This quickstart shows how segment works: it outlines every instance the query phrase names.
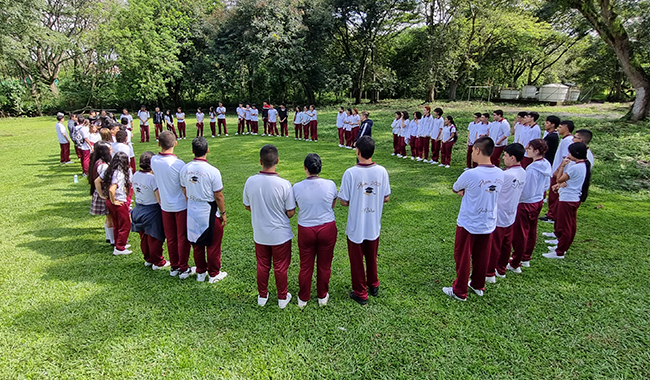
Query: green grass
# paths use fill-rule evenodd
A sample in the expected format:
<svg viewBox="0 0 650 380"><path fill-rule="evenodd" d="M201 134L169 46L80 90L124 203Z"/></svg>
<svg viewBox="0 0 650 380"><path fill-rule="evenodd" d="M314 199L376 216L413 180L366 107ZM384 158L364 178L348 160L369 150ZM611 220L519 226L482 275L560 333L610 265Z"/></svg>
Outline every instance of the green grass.
<svg viewBox="0 0 650 380"><path fill-rule="evenodd" d="M590 198L579 210L577 239L565 260L552 262L541 257L546 247L539 243L530 269L488 285L485 297L470 296L467 303L454 302L440 291L454 279L453 239L460 199L449 189L465 165L462 144L454 150L451 170L389 157L391 146L389 125L393 109L417 104L408 101L371 107L377 149L375 160L389 170L393 192L384 214L379 253L380 296L363 308L349 299L350 277L344 234L347 210L337 207L338 240L332 270L330 305L317 308L314 288L310 305L300 311L294 301L284 310L278 310L271 278L271 300L264 309L256 306L255 261L250 218L240 201L245 179L259 170L257 151L265 143L273 142L280 150L279 174L294 183L303 178L302 160L309 151L321 154L324 164L322 175L339 183L344 170L356 162L352 151L336 148L333 109L320 110L319 144L290 139L234 136L234 119L229 118L231 137L210 140L209 161L222 171L229 219L223 242L223 268L230 276L215 285L170 277L166 271L153 272L143 266L137 235L131 234L134 254L115 258L104 239L102 218L89 216L87 185L72 182L79 165L59 165L53 118L0 120L0 255L0 379L207 378L264 379L561 378L650 378L649 266L650 206L644 166L650 154L648 124L632 125L611 120L625 110L608 109L606 121L595 111L576 120L578 126L590 125L597 134L592 145L597 161ZM445 105L445 112L454 115L463 131L473 110L491 110L494 106L474 103ZM289 291L297 295L298 253L294 239ZM177 155L187 161L191 156L190 139L178 142ZM136 153L157 148L152 144L135 143ZM542 224L540 231L551 231L550 225ZM588 114L571 108L566 113ZM188 121L189 136L195 130Z"/></svg>

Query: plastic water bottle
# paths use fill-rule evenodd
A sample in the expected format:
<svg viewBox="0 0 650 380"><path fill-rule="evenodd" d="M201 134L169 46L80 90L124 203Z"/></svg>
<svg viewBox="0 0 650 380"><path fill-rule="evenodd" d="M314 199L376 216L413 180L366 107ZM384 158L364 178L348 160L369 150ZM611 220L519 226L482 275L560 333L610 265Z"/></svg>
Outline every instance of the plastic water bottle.
<svg viewBox="0 0 650 380"><path fill-rule="evenodd" d="M78 183L79 182L78 177L78 176L76 173L74 176L74 183Z"/></svg>

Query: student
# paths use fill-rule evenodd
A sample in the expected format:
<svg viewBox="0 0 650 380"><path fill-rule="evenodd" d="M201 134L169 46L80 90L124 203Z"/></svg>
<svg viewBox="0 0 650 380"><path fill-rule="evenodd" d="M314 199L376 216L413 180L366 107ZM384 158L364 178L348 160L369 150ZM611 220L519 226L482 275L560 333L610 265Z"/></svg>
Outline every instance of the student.
<svg viewBox="0 0 650 380"><path fill-rule="evenodd" d="M82 140L78 147L79 149L80 158L83 174L83 178L88 176L90 156L92 149L92 145L89 140L90 136L90 131L89 129L90 123L84 120L84 122L75 126L75 130L80 134Z"/></svg>
<svg viewBox="0 0 650 380"><path fill-rule="evenodd" d="M262 112L263 126L263 132L262 136L269 134L270 136L270 132L267 131L268 123L268 111L270 107L269 106L268 102L264 101L263 102Z"/></svg>
<svg viewBox="0 0 650 380"><path fill-rule="evenodd" d="M453 191L461 196L462 200L457 222L455 240L454 255L457 276L451 287L445 287L441 290L448 296L461 301L466 301L469 286L478 296L483 296L485 279L490 257L490 249L497 220L497 200L503 184L503 171L491 164L491 158L494 148L494 141L486 136L477 138L474 144L472 154L472 159L478 166L461 174L453 186ZM471 281L467 282L470 276L470 264L471 266Z"/></svg>
<svg viewBox="0 0 650 380"><path fill-rule="evenodd" d="M513 229L513 247L512 260L508 264L508 257L501 256L497 264L497 277L504 277L506 269L516 273L521 273L521 267L530 267L530 262L537 239L537 233L538 217L543 205L544 194L548 188L552 174L551 164L543 157L548 148L545 141L541 139L535 139L530 141L526 149L528 156L534 161L526 169L526 177L524 187L520 198Z"/></svg>
<svg viewBox="0 0 650 380"><path fill-rule="evenodd" d="M204 116L205 116L201 109L202 108L197 108L196 118L197 136L195 137L203 136L204 128Z"/></svg>
<svg viewBox="0 0 650 380"><path fill-rule="evenodd" d="M352 141L356 141L358 135L360 124L360 119L359 112L357 108L353 108L352 111L351 121L352 131Z"/></svg>
<svg viewBox="0 0 650 380"><path fill-rule="evenodd" d="M344 122L345 136L345 147L348 149L352 149L352 142L353 144L352 135L352 127L353 129L352 122L352 110L348 108L346 111L346 117Z"/></svg>
<svg viewBox="0 0 650 380"><path fill-rule="evenodd" d="M155 130L156 142L158 142L159 134L159 133L163 131L164 115L161 111L159 107L155 107L155 111L153 115L153 121Z"/></svg>
<svg viewBox="0 0 650 380"><path fill-rule="evenodd" d="M252 133L254 135L258 135L259 130L258 121L259 110L257 108L255 104L252 104L250 112L250 121Z"/></svg>
<svg viewBox="0 0 650 380"><path fill-rule="evenodd" d="M401 113L402 115L400 124L399 141L399 151L397 155L398 158L402 158L406 159L407 155L406 154L406 147L407 141L410 136L409 128L410 130L410 123L409 116L407 111L402 111Z"/></svg>
<svg viewBox="0 0 650 380"><path fill-rule="evenodd" d="M246 127L246 134L250 134L251 132L251 108L249 104L246 104L246 106L244 110L244 116ZM243 132L242 130L242 134L244 134Z"/></svg>
<svg viewBox="0 0 650 380"><path fill-rule="evenodd" d="M364 136L372 137L372 131L373 121L369 119L369 112L367 111L362 111L360 114L360 121L361 123L359 133L358 132L357 138L353 144L356 148L356 141L360 138Z"/></svg>
<svg viewBox="0 0 650 380"><path fill-rule="evenodd" d="M166 110L164 118L165 124L168 131L172 132L176 140L178 137L174 124L174 117L170 110Z"/></svg>
<svg viewBox="0 0 650 380"><path fill-rule="evenodd" d="M185 113L181 111L183 110L179 106L175 115L176 116L179 135L178 133L178 139L186 139L186 130Z"/></svg>
<svg viewBox="0 0 650 380"><path fill-rule="evenodd" d="M277 121L278 111L275 109L273 104L269 104L269 107L267 111L268 134L271 135L278 137L279 135L277 127Z"/></svg>
<svg viewBox="0 0 650 380"><path fill-rule="evenodd" d="M399 152L399 134L401 121L401 117L402 115L400 111L396 111L395 114L395 118L391 124L393 137L393 152L390 154L393 156L397 155ZM338 123L338 119L337 117L337 121Z"/></svg>
<svg viewBox="0 0 650 380"><path fill-rule="evenodd" d="M589 144L593 136L592 132L587 129L582 129L575 131L573 138L573 143L582 142L587 146L587 159L590 163L590 167L593 171L594 161L594 157L589 147Z"/></svg>
<svg viewBox="0 0 650 380"><path fill-rule="evenodd" d="M144 257L146 267L150 267L155 270L170 266L170 263L163 258L163 246L165 238L158 186L150 165L154 152L146 151L140 156L139 161L140 170L135 173L132 178L132 185L134 190L135 200L135 207L131 212L132 223L131 226L131 231L140 233L140 247Z"/></svg>
<svg viewBox="0 0 650 380"><path fill-rule="evenodd" d="M239 104L236 110L237 115L238 119L238 127L237 131L235 135L243 135L244 133L244 126L246 121L245 117L246 113L245 108L244 108L242 103L239 103Z"/></svg>
<svg viewBox="0 0 650 380"><path fill-rule="evenodd" d="M129 162L133 173L135 166L134 154L132 148L129 144L129 132L126 128L125 124L127 121L123 118L121 126L118 126L118 130L114 136L115 141L112 145L113 155L120 151L125 153L129 158ZM111 129L114 130L115 128Z"/></svg>
<svg viewBox="0 0 650 380"><path fill-rule="evenodd" d="M125 125L128 130L132 130L133 128L133 118L129 113L128 109L124 108L123 107L122 113L120 116L120 122L124 120L128 121L127 122Z"/></svg>
<svg viewBox="0 0 650 380"><path fill-rule="evenodd" d="M95 147L93 146L98 142L102 140L102 137L100 133L97 125L91 124L89 122L89 136L88 140L90 143L91 147ZM84 122L86 121L85 119Z"/></svg>
<svg viewBox="0 0 650 380"><path fill-rule="evenodd" d="M93 153L90 160L90 172L88 177L88 181L90 186L90 193L92 197L91 201L90 210L90 215L105 215L106 217L104 229L105 229L106 242L112 245L115 244L112 220L108 212L105 200L98 191L95 184L97 179L106 169L111 162L112 154L110 143L103 141L101 141L95 144Z"/></svg>
<svg viewBox="0 0 650 380"><path fill-rule="evenodd" d="M302 117L301 122L303 129L304 141L312 141L310 135L311 118L309 115L309 111L308 106L304 106L303 109L301 116Z"/></svg>
<svg viewBox="0 0 650 380"><path fill-rule="evenodd" d="M114 143L113 142L113 136L109 128L101 128L99 132L101 136L101 141L107 142L110 144Z"/></svg>
<svg viewBox="0 0 650 380"><path fill-rule="evenodd" d="M80 115L75 114L71 114L73 115L70 115L67 125L68 131L68 136L72 135L74 128L78 123L78 116Z"/></svg>
<svg viewBox="0 0 650 380"><path fill-rule="evenodd" d="M341 148L345 147L345 125L346 113L343 107L339 107L337 116L336 121L337 133L338 131L339 145L337 145ZM393 141L395 147L395 134L393 134L394 138ZM392 130L395 130L394 125Z"/></svg>
<svg viewBox="0 0 650 380"><path fill-rule="evenodd" d="M438 166L443 166L446 168L450 168L452 150L455 142L457 138L457 130L454 124L453 117L448 115L445 119L445 124L442 129L441 136L441 162Z"/></svg>
<svg viewBox="0 0 650 380"><path fill-rule="evenodd" d="M557 182L558 175L557 174L557 170L569 153L569 147L573 142L573 137L572 133L575 127L573 121L569 120L563 120L558 127L558 133L561 138L553 161L552 168L553 176L551 179L550 187L552 188ZM553 191L548 191L548 210L546 215L539 220L549 223L553 223L555 219L554 216L555 210L558 200L558 193Z"/></svg>
<svg viewBox="0 0 650 380"><path fill-rule="evenodd" d="M192 150L195 156L194 160L186 164L180 171L180 184L187 200L187 238L192 243L197 276L197 281L202 282L208 277L209 283L215 283L225 278L227 273L221 270L221 247L223 236L223 229L227 223L223 187L223 183L220 171L208 163L206 157L209 150L207 140L200 135L192 141Z"/></svg>
<svg viewBox="0 0 650 380"><path fill-rule="evenodd" d="M467 152L466 155L466 168L463 170L468 170L473 167L476 167L472 161L473 145L476 140L476 129L480 121L481 113L474 113L474 121L469 123L468 126Z"/></svg>
<svg viewBox="0 0 650 380"><path fill-rule="evenodd" d="M523 138L522 133L525 127L524 122L524 118L527 116L528 112L522 111L517 114L514 121L515 123L510 132L514 135L514 142L519 143L524 146L528 146L523 144Z"/></svg>
<svg viewBox="0 0 650 380"><path fill-rule="evenodd" d="M253 227L257 267L258 305L265 306L268 300L268 282L270 269L273 265L278 297L278 305L282 309L288 305L292 297L288 290L287 273L291 259L291 243L293 236L289 220L295 213L296 204L290 182L278 176L275 170L279 160L277 148L273 145L264 145L260 151L260 163L263 169L259 173L248 178L245 184L243 192L243 201L245 208L251 212L251 222Z"/></svg>
<svg viewBox="0 0 650 380"><path fill-rule="evenodd" d="M333 181L318 177L322 167L322 161L316 153L309 153L304 160L304 167L307 178L293 186L293 192L298 210L298 242L300 257L300 264L298 306L302 308L306 305L310 298L312 278L315 260L317 263L317 297L319 306L325 306L329 298L328 290L332 263L337 237L337 230L333 208L335 207L337 198L337 188Z"/></svg>
<svg viewBox="0 0 650 380"><path fill-rule="evenodd" d="M141 143L144 143L146 137L146 142L149 142L149 124L150 114L146 109L145 105L142 105L140 110L138 111L137 115L140 121Z"/></svg>
<svg viewBox="0 0 650 380"><path fill-rule="evenodd" d="M556 221L554 231L558 241L556 247L549 247L550 251L542 256L551 259L564 259L565 255L570 247L575 237L577 229L576 225L577 211L581 203L586 201L591 177L591 165L587 158L588 149L585 143L579 142L569 145L569 154L561 163L556 172L557 183L551 189L552 192L558 192L558 201L555 210Z"/></svg>
<svg viewBox="0 0 650 380"><path fill-rule="evenodd" d="M70 164L74 162L70 160L70 140L67 133L66 128L62 122L64 118L64 114L59 112L57 115L57 122L55 128L57 135L58 141L60 145L60 163L65 164Z"/></svg>
<svg viewBox="0 0 650 380"><path fill-rule="evenodd" d="M216 134L216 121L217 121L216 117L216 113L214 109L215 108L211 106L209 109L209 120L211 132L211 137L214 138Z"/></svg>
<svg viewBox="0 0 650 380"><path fill-rule="evenodd" d="M280 108L278 111L278 115L280 127L280 136L283 136L287 138L289 137L288 130L288 110L285 105L286 104L280 104Z"/></svg>
<svg viewBox="0 0 650 380"><path fill-rule="evenodd" d="M521 132L520 138L520 142L523 146L527 146L530 141L541 138L541 130L539 126L536 121L537 121L540 115L536 112L533 111L528 113L524 118L524 125ZM532 158L531 158L526 155L522 161L522 167L526 168L532 162Z"/></svg>
<svg viewBox="0 0 650 380"><path fill-rule="evenodd" d="M501 156L505 148L508 143L508 139L510 135L511 129L509 122L503 117L503 110L495 110L492 115L493 121L490 127L489 134L495 143L495 149L492 158L492 164L498 167L501 161Z"/></svg>
<svg viewBox="0 0 650 380"><path fill-rule="evenodd" d="M490 126L489 119L490 115L487 113L482 113L479 119L480 123L476 126L476 139L483 137L489 137L490 135Z"/></svg>
<svg viewBox="0 0 650 380"><path fill-rule="evenodd" d="M557 129L561 121L559 117L553 115L549 115L546 119L544 126L545 131L543 138L546 142L548 147L548 150L545 155L546 160L552 165L553 165L555 154L557 150L559 143L559 135Z"/></svg>
<svg viewBox="0 0 650 380"><path fill-rule="evenodd" d="M311 104L309 108L310 125L311 133L311 140L315 142L318 142L318 137L317 128L318 124L317 117L317 110L315 110L315 105Z"/></svg>
<svg viewBox="0 0 650 380"><path fill-rule="evenodd" d="M413 115L413 120L411 120L409 128L409 141L411 152L411 160L415 160L417 156L419 159L418 146L419 131L420 129L419 121L423 115L419 111L415 111Z"/></svg>
<svg viewBox="0 0 650 380"><path fill-rule="evenodd" d="M520 163L524 156L525 149L521 144L513 143L506 146L504 150L503 161L507 168L503 172L503 185L497 200L497 215L496 228L493 234L489 265L486 275L486 282L492 283L496 283L496 273L499 261L502 263L500 277L505 276L505 268L509 260L512 247L514 225L520 198L524 188L526 177L526 171L521 167ZM508 125L508 134L510 129Z"/></svg>
<svg viewBox="0 0 650 380"><path fill-rule="evenodd" d="M190 268L188 265L190 246L186 233L187 219L187 202L180 184L180 172L185 163L174 155L174 149L178 142L171 132L165 131L159 135L159 145L162 151L151 158L151 167L154 173L159 190L164 228L171 267L170 275L185 279L194 273L195 268Z"/></svg>
<svg viewBox="0 0 650 380"><path fill-rule="evenodd" d="M130 209L131 193L132 189L131 184L131 178L132 174L129 164L128 155L123 152L117 152L113 157L110 164L100 176L101 182L96 183L101 190L111 217L112 221L115 238L115 246L113 251L113 255L124 255L132 253L130 246L127 242L129 233L131 228Z"/></svg>
<svg viewBox="0 0 650 380"><path fill-rule="evenodd" d="M302 113L299 106L295 106L294 120L295 140L302 140L302 130L303 132L302 123Z"/></svg>
<svg viewBox="0 0 650 380"><path fill-rule="evenodd" d="M218 128L219 128L217 136L221 136L221 128L223 125L223 135L228 136L226 121L226 108L224 107L222 102L218 102L219 105L216 111L217 111L217 118Z"/></svg>
<svg viewBox="0 0 650 380"><path fill-rule="evenodd" d="M429 161L429 147L431 139L431 134L434 128L433 119L431 115L431 106L425 106L423 110L423 115L420 123L422 131L420 139L421 143L420 144L421 148L419 149L420 157L424 163L429 163L434 160Z"/></svg>
<svg viewBox="0 0 650 380"><path fill-rule="evenodd" d="M440 145L442 129L444 125L444 120L442 117L444 111L440 108L436 108L433 110L434 114L433 117L431 135L431 152L432 154L430 164L438 164L439 157L440 153Z"/></svg>
<svg viewBox="0 0 650 380"><path fill-rule="evenodd" d="M391 192L388 173L384 167L376 164L372 160L375 148L374 140L370 137L364 135L356 142L356 152L358 164L346 170L342 178L341 185L338 197L343 207L349 207L346 233L351 272L352 290L349 297L363 306L367 303L368 295L377 296L379 291L379 281L377 271L377 257L383 207L384 203L388 202ZM364 271L364 258L367 267Z"/></svg>

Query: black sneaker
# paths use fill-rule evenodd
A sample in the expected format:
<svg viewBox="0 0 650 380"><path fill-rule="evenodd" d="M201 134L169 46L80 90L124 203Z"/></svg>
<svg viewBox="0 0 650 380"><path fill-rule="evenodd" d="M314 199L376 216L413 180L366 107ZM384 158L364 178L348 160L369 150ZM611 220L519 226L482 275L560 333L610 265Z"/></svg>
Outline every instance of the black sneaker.
<svg viewBox="0 0 650 380"><path fill-rule="evenodd" d="M367 301L362 299L355 294L354 291L350 291L350 298L352 299L361 305L366 305Z"/></svg>
<svg viewBox="0 0 650 380"><path fill-rule="evenodd" d="M548 216L545 216L537 218L541 221L546 222L548 222L550 220L552 220L547 217Z"/></svg>
<svg viewBox="0 0 650 380"><path fill-rule="evenodd" d="M378 296L379 288L380 287L370 287L369 290L369 294L374 297Z"/></svg>

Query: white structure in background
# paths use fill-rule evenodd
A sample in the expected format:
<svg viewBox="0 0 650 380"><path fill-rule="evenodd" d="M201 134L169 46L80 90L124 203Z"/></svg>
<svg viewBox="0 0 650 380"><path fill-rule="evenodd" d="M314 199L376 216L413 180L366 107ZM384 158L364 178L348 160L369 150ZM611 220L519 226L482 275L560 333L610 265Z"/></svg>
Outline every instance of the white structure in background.
<svg viewBox="0 0 650 380"><path fill-rule="evenodd" d="M543 102L560 103L565 101L569 92L569 86L561 84L548 84L542 86L539 91L538 97L538 101Z"/></svg>
<svg viewBox="0 0 650 380"><path fill-rule="evenodd" d="M531 85L527 85L522 88L521 93L521 98L524 99L533 99L537 98L537 89L536 87Z"/></svg>
<svg viewBox="0 0 650 380"><path fill-rule="evenodd" d="M581 92L577 87L573 87L569 89L568 95L566 100L571 102L575 102L579 101L579 99Z"/></svg>
<svg viewBox="0 0 650 380"><path fill-rule="evenodd" d="M520 91L519 90L507 89L502 89L500 92L500 99L507 100L514 100L519 99L520 95Z"/></svg>

